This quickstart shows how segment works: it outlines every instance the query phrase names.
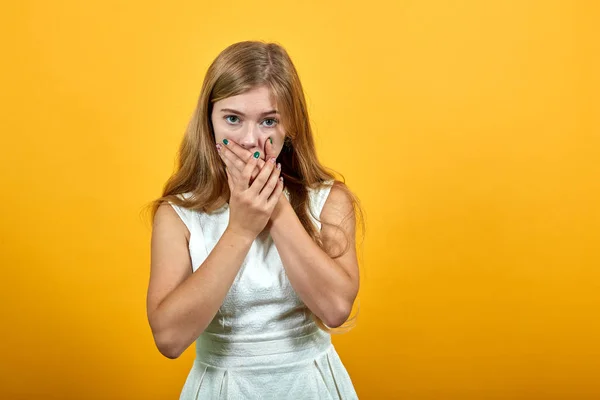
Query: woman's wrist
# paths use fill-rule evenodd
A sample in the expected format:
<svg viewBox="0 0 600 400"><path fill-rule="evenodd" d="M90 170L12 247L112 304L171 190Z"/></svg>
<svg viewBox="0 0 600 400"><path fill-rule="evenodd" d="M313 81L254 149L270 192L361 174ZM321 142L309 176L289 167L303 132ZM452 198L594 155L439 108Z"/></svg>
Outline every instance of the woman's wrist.
<svg viewBox="0 0 600 400"><path fill-rule="evenodd" d="M268 227L271 228L274 226L277 226L278 222L282 219L282 217L287 211L292 210L291 205L285 195L282 195L279 200L272 213L271 217L269 221Z"/></svg>
<svg viewBox="0 0 600 400"><path fill-rule="evenodd" d="M243 230L236 229L229 225L228 225L223 235L229 237L233 241L240 243L240 244L250 246L255 239L257 235L251 232Z"/></svg>

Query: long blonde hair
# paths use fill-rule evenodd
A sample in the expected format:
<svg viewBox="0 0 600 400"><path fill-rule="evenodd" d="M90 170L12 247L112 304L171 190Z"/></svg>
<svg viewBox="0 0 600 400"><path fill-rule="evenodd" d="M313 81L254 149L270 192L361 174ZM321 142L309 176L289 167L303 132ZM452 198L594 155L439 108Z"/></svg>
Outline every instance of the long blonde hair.
<svg viewBox="0 0 600 400"><path fill-rule="evenodd" d="M317 157L303 89L295 67L285 49L278 44L255 41L243 41L231 45L222 51L209 67L204 80L198 102L179 149L176 169L164 186L162 196L151 203L151 221L153 222L156 211L162 203L169 202L197 211L210 212L222 207L230 195L225 169L215 148L215 138L211 120L213 104L219 100L238 95L260 86L267 86L275 97L285 132L284 146L278 158L292 207L307 232L320 247L324 248L319 232L309 217L311 210L308 204L308 188L319 188L324 182L333 180L351 199L357 220L364 233L364 222L362 210L356 197L343 182L336 180L334 174L321 165ZM357 316L350 318L341 327L333 329L328 327L311 312L313 318L320 328L333 333L350 330ZM341 253L329 255L336 258L348 251L348 245ZM184 199L178 195L189 192L191 197ZM312 216L319 221L318 216Z"/></svg>

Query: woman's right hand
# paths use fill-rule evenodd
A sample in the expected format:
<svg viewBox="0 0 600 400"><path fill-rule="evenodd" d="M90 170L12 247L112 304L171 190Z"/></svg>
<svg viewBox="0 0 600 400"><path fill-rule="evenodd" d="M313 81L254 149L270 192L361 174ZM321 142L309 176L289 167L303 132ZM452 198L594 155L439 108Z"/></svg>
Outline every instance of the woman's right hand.
<svg viewBox="0 0 600 400"><path fill-rule="evenodd" d="M227 144L218 144L217 149L222 157L229 157L231 164L229 165L230 171L233 171L234 173L239 175L247 163L253 156L252 152L242 147L232 140L228 140ZM258 158L256 167L251 176L250 183L256 178L264 164L272 157L273 145L269 139L265 143L265 162L262 158ZM225 148L227 150L220 151Z"/></svg>
<svg viewBox="0 0 600 400"><path fill-rule="evenodd" d="M227 154L228 150L220 149L219 153L225 164L231 196L229 202L229 223L227 229L235 233L254 239L266 226L274 209L278 202L284 188L283 179L280 175L281 169L274 158L269 159L262 167L254 180L250 183L253 171L257 168L259 158L251 157L246 164L240 174L233 164L233 157Z"/></svg>

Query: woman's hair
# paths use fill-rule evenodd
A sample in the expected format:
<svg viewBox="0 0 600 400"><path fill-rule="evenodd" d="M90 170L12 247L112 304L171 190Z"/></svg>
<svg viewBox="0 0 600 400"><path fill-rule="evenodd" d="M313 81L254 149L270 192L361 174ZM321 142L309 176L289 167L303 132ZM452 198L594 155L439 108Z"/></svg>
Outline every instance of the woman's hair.
<svg viewBox="0 0 600 400"><path fill-rule="evenodd" d="M238 95L261 86L266 86L274 96L285 132L284 146L278 158L282 168L281 172L289 195L290 202L300 221L310 236L320 247L324 248L319 232L310 217L308 188L315 189L321 187L324 182L334 180L334 184L345 192L352 201L354 214L364 232L363 214L358 200L343 182L335 180L335 175L320 164L317 157L303 90L297 71L285 49L276 43L266 43L258 41L244 41L231 45L222 51L209 67L204 80L198 102L179 149L176 170L165 184L162 196L151 203L151 221L161 203L168 202L193 210L211 212L223 206L230 194L225 168L216 150L214 132L211 120L213 104L219 100ZM337 333L325 325L313 313L313 318L322 329ZM355 321L356 316L337 329L346 331L355 325L347 325ZM330 255L335 259L349 250L347 245L340 253ZM184 192L192 194L186 199L180 197ZM319 216L312 216L319 221Z"/></svg>

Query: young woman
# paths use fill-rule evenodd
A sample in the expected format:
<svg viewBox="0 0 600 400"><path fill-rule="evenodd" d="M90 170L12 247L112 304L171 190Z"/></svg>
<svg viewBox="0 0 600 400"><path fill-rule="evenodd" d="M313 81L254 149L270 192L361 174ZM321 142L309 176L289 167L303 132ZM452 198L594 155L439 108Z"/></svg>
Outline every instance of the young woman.
<svg viewBox="0 0 600 400"><path fill-rule="evenodd" d="M178 168L166 185L162 197L154 201L151 252L151 272L147 298L148 318L158 350L167 357L175 358L196 341L196 358L181 393L182 399L357 399L351 379L331 342L330 328L339 327L347 321L359 288L359 272L355 244L356 214L360 210L352 193L319 163L316 154L302 87L295 68L286 51L279 45L260 42L240 42L227 47L212 63L204 80L199 101L180 148Z"/></svg>

